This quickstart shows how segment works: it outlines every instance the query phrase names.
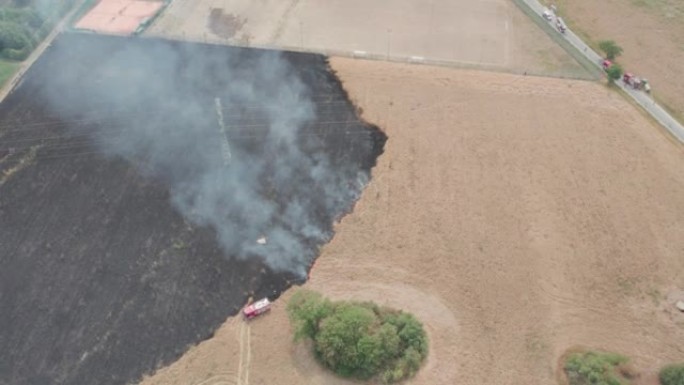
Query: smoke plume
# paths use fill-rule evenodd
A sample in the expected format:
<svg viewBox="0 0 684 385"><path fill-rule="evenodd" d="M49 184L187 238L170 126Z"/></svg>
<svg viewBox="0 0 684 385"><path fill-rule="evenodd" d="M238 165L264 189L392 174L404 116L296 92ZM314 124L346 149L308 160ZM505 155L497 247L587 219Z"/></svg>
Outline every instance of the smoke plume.
<svg viewBox="0 0 684 385"><path fill-rule="evenodd" d="M350 161L344 146L362 146L368 154L374 149L372 131L356 120L352 135L367 131L365 135L341 136L334 146L318 133L322 120L330 126L357 118L349 103L338 98L320 102L320 98L335 91L327 86L313 92L302 79L303 70L295 60L287 60L278 52L233 49L228 53L204 46L184 44L147 44L144 39L123 39L116 50L103 52L92 38L62 37L53 49L72 65L87 71L97 68L97 77L79 78L79 71L53 72L49 78L43 79L45 104L62 119L72 122L67 134L70 138L86 138L103 156L126 159L142 173L163 183L168 187L170 202L192 224L214 228L225 254L241 258L261 258L275 271L289 271L303 276L321 244L332 237L332 221L349 209L369 180L369 171L362 161ZM73 61L70 54L88 49L87 60ZM309 75L308 82L325 80L321 71ZM342 115L321 105L345 110Z"/></svg>

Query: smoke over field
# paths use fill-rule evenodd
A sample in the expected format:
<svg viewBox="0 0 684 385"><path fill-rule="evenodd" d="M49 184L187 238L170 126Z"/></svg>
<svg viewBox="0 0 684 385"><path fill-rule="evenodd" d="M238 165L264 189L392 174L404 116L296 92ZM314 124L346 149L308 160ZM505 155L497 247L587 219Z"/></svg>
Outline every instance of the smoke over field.
<svg viewBox="0 0 684 385"><path fill-rule="evenodd" d="M373 154L377 133L363 127L350 107L325 89L313 91L302 82L300 73L278 52L236 52L229 56L196 45L148 44L123 44L114 51L105 51L90 39L70 38L60 42L72 46L67 50L56 50L56 60L86 69L94 63L70 57L75 52L91 52L90 59L96 60L100 68L95 78L83 80L80 69L63 72L51 71L44 80L42 99L60 118L82 123L70 128L68 135L90 140L105 155L123 157L151 177L161 179L168 186L174 207L192 223L214 228L225 251L240 258L260 257L273 269L294 272L302 276L317 251L310 245L320 245L331 237L331 221L350 208L368 180L371 159L350 159L346 149ZM344 137L336 151L327 148L323 138L325 134Z"/></svg>
<svg viewBox="0 0 684 385"><path fill-rule="evenodd" d="M383 147L386 136L360 120L323 56L69 33L58 38L27 74L21 84L0 107L0 303L0 383L124 384L179 356L189 346L205 338L251 296L276 296L295 281L303 279L320 246L331 238L333 222L350 210L370 177L370 171Z"/></svg>

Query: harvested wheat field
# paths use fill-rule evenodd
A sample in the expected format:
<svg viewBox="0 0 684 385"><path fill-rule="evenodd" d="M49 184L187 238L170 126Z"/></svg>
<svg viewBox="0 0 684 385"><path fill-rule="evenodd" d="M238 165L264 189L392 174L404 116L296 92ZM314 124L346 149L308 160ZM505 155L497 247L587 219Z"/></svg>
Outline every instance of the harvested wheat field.
<svg viewBox="0 0 684 385"><path fill-rule="evenodd" d="M413 312L425 323L431 340L431 354L412 384L555 384L558 358L570 347L581 346L615 351L630 356L637 368L647 371L683 357L684 315L673 311L668 298L676 287L684 287L684 220L684 151L616 93L594 83L333 58L332 65L368 121L383 127L389 138L370 183L353 212L337 225L335 238L323 250L306 285L335 299L372 300ZM212 338L195 347L174 364L145 379L142 384L346 384L317 366L305 346L293 344L284 307L291 290L277 302L272 313L248 324L237 318L229 319Z"/></svg>

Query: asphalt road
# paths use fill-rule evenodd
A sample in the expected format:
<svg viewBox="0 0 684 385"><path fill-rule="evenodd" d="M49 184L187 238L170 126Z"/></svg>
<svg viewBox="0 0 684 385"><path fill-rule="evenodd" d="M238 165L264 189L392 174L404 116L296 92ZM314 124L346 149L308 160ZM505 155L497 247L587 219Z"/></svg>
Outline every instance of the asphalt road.
<svg viewBox="0 0 684 385"><path fill-rule="evenodd" d="M656 120L681 142L684 143L684 126L680 123L665 110L647 93L629 88L620 80L615 83L630 96ZM580 52L590 61L600 68L603 57L597 53L580 38L569 29L563 34L556 32L560 35L576 49ZM521 0L528 6L541 18L544 6L536 0ZM555 21L551 22L548 23L555 23Z"/></svg>

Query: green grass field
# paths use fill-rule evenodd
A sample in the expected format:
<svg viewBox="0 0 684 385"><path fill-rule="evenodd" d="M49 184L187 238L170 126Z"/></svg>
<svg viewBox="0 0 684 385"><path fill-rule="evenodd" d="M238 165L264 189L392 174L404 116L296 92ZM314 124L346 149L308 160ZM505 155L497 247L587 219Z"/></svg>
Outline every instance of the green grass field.
<svg viewBox="0 0 684 385"><path fill-rule="evenodd" d="M0 60L0 87L3 87L6 83L15 73L19 67L19 63L4 60Z"/></svg>

